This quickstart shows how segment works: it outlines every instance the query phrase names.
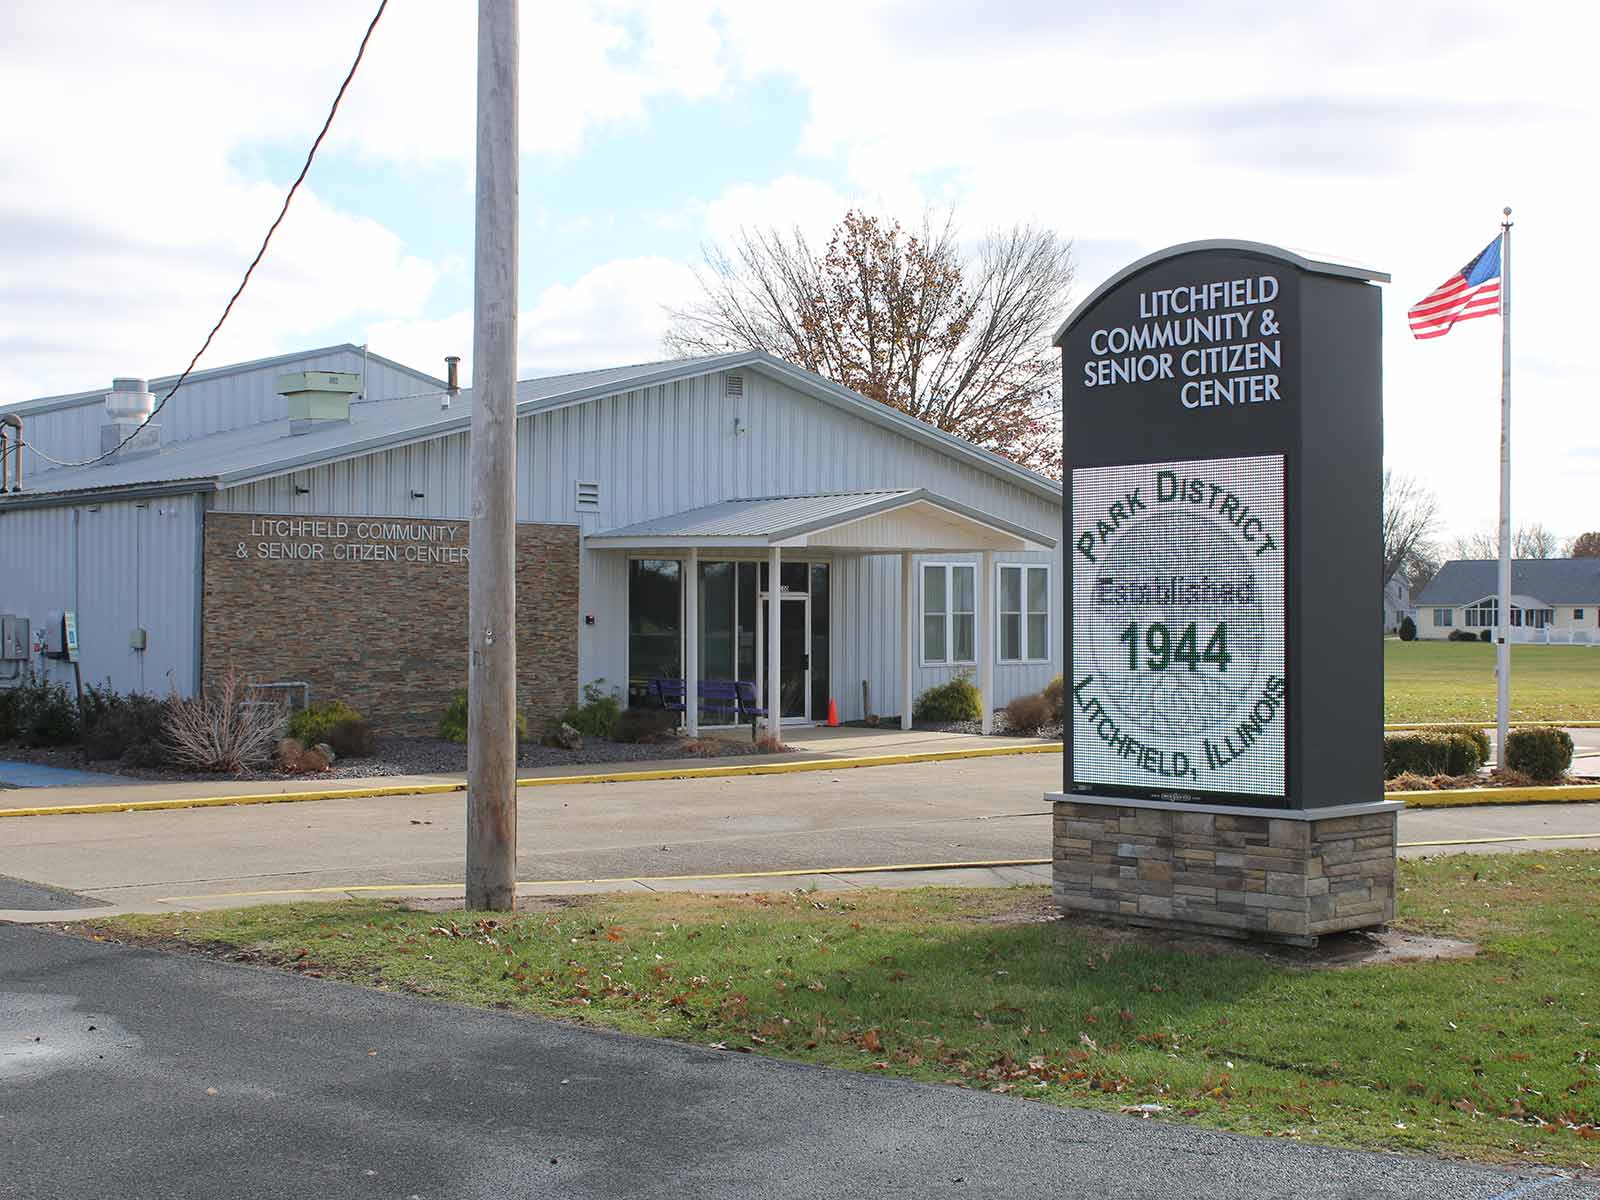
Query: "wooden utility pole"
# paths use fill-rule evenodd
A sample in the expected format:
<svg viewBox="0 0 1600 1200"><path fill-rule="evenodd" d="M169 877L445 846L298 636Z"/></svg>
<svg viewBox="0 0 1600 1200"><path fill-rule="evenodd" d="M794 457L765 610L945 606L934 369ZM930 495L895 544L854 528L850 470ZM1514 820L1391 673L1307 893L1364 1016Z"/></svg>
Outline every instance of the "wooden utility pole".
<svg viewBox="0 0 1600 1200"><path fill-rule="evenodd" d="M469 678L466 909L512 911L515 905L516 824L516 669L515 640L516 432L515 379L519 257L518 0L479 0L478 19L475 277L471 439L472 487L469 576Z"/></svg>

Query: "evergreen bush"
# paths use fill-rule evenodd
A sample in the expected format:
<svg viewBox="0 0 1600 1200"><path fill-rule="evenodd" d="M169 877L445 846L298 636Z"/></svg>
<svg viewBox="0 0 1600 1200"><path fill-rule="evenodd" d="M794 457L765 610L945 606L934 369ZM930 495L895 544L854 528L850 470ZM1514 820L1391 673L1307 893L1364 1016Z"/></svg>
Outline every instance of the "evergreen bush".
<svg viewBox="0 0 1600 1200"><path fill-rule="evenodd" d="M966 671L944 683L928 688L916 699L913 709L913 719L936 722L981 721L982 712L980 695Z"/></svg>
<svg viewBox="0 0 1600 1200"><path fill-rule="evenodd" d="M1571 765L1574 748L1572 737L1563 729L1552 727L1535 727L1513 730L1508 734L1503 764L1506 768L1540 782L1558 782Z"/></svg>

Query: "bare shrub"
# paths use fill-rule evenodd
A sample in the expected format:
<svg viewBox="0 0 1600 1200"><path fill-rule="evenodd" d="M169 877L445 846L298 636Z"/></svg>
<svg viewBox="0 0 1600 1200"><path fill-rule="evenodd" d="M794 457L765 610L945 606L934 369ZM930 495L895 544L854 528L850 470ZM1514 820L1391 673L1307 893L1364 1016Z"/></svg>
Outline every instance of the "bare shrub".
<svg viewBox="0 0 1600 1200"><path fill-rule="evenodd" d="M283 709L274 705L247 701L248 686L237 671L231 668L207 689L190 698L171 697L163 730L176 764L193 769L237 774L268 761L274 753L285 720Z"/></svg>
<svg viewBox="0 0 1600 1200"><path fill-rule="evenodd" d="M680 748L687 756L702 757L720 757L729 743L721 739L709 737L700 738L686 738L679 741Z"/></svg>
<svg viewBox="0 0 1600 1200"><path fill-rule="evenodd" d="M794 747L783 743L776 737L769 735L760 738L755 744L756 750L760 753L767 754L792 752Z"/></svg>
<svg viewBox="0 0 1600 1200"><path fill-rule="evenodd" d="M1005 708L1008 724L1014 733L1035 734L1044 726L1058 719L1059 710L1042 692L1017 697L1010 701Z"/></svg>

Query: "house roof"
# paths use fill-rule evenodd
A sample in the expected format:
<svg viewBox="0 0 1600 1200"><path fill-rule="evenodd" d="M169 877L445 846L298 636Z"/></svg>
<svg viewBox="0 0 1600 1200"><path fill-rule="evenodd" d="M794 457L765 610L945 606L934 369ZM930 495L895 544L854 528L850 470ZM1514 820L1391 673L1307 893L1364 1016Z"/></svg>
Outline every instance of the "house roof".
<svg viewBox="0 0 1600 1200"><path fill-rule="evenodd" d="M349 343L344 343L246 361L192 372L184 385L221 378L280 365L288 365L307 359L343 352L366 356L370 360L415 377L420 384L443 390L446 382L424 372ZM92 390L41 397L9 404L0 404L0 410L24 417L86 404L104 403L107 388L102 386ZM147 386L151 392L159 393L178 381L180 374L148 379Z"/></svg>
<svg viewBox="0 0 1600 1200"><path fill-rule="evenodd" d="M1563 559L1519 559L1512 562L1512 593L1536 598L1546 604L1600 605L1600 559L1586 558ZM1418 606L1460 606L1498 595L1498 561L1490 559L1477 560L1452 560L1444 565L1415 600Z"/></svg>
<svg viewBox="0 0 1600 1200"><path fill-rule="evenodd" d="M444 385L435 379L436 390L416 396L351 405L351 420L291 438L286 420L262 423L173 444L150 456L83 467L53 470L27 482L26 491L0 499L0 508L69 502L80 495L128 490L139 492L218 489L469 429L474 399L470 388L461 392L446 410L439 407ZM1059 504L1060 485L1009 460L770 355L753 351L647 363L518 381L516 389L518 416L561 408L622 391L668 383L722 370L753 368L790 385L805 394L928 445ZM50 400L64 403L103 398L103 391Z"/></svg>
<svg viewBox="0 0 1600 1200"><path fill-rule="evenodd" d="M867 532L866 520L896 512L922 519L921 536L937 542L943 536L945 549L989 548L1054 548L1055 540L1051 535L1024 528L919 488L876 491L767 497L726 501L589 535L586 543L597 548L641 548L696 545L763 547L790 545L830 545L845 549L901 549L906 535L904 530L885 540L886 529ZM945 530L928 532L929 518ZM856 526L853 533L838 533L846 526Z"/></svg>

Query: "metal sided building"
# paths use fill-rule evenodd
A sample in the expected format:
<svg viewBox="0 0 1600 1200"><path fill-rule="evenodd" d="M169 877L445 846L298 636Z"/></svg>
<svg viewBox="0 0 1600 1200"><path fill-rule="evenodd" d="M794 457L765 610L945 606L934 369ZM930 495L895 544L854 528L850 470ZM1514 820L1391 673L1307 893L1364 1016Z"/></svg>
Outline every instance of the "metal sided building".
<svg viewBox="0 0 1600 1200"><path fill-rule="evenodd" d="M871 713L905 719L923 689L967 671L986 693L985 713L1061 673L1061 491L1057 483L765 353L738 353L532 379L518 383L518 706L533 721L558 712L590 686L636 701L651 677L752 680L791 723L823 720L832 700L845 721ZM68 682L74 669L60 646L63 614L74 614L82 679L126 690L190 692L229 668L260 682L308 682L314 697L347 699L385 732L430 732L450 691L465 685L471 393L349 345L211 371L193 378L158 415L159 426L98 465L62 468L24 452L21 486L0 498L0 612L28 621L27 647L0 647L0 687L29 672ZM59 460L83 459L117 443L149 407L140 381L118 381L114 389L15 405L26 443Z"/></svg>

